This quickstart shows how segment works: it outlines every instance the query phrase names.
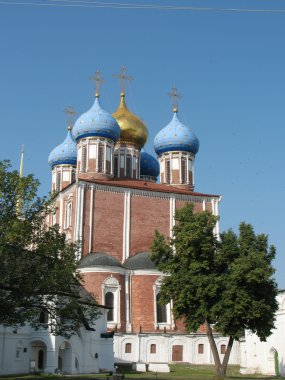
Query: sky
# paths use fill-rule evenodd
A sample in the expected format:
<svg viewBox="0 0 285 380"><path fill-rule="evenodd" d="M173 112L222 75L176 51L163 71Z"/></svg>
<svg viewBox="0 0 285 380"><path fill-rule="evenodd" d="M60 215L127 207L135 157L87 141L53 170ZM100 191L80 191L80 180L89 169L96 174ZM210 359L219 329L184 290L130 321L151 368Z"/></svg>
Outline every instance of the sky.
<svg viewBox="0 0 285 380"><path fill-rule="evenodd" d="M182 96L178 116L183 123L191 128L201 142L195 165L195 191L221 195L220 214L221 231L231 228L237 232L240 221L250 222L258 233L268 233L270 243L277 247L277 255L274 262L279 289L285 289L285 199L284 153L285 149L285 0L120 0L95 2L91 0L0 0L0 159L10 159L14 168L19 168L21 144L25 150L24 174L32 173L42 182L39 191L41 195L47 194L51 187L51 175L47 160L50 151L65 139L68 119L62 110L73 104L79 115L88 110L94 102L94 85L89 79L99 68L106 83L101 88L101 105L110 112L114 112L119 104L120 84L114 76L124 64L134 80L127 84L126 101L130 110L142 118L148 127L149 135L146 150L154 155L153 142L155 135L172 119L172 101L168 95L174 83ZM163 9L158 7L172 5L185 9ZM135 4L153 5L147 9L135 7ZM220 10L226 8L256 11L240 11ZM211 10L197 10L206 7L216 8ZM122 9L121 3L130 4Z"/></svg>

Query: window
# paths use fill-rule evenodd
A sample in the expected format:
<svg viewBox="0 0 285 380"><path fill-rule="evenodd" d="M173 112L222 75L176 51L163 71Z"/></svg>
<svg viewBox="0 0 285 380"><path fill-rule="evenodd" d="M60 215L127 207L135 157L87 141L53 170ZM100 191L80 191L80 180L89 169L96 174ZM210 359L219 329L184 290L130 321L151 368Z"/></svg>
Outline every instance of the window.
<svg viewBox="0 0 285 380"><path fill-rule="evenodd" d="M81 172L86 172L87 166L87 146L85 145L86 146L82 146L82 153L81 168Z"/></svg>
<svg viewBox="0 0 285 380"><path fill-rule="evenodd" d="M109 310L107 314L107 321L113 321L114 319L114 294L111 292L107 292L105 295L105 306L112 308L112 309Z"/></svg>
<svg viewBox="0 0 285 380"><path fill-rule="evenodd" d="M151 354L155 354L156 352L156 344L151 344L150 347L150 352Z"/></svg>
<svg viewBox="0 0 285 380"><path fill-rule="evenodd" d="M127 155L126 160L126 177L131 178L132 176L132 159L130 155Z"/></svg>
<svg viewBox="0 0 285 380"><path fill-rule="evenodd" d="M76 170L72 169L71 176L71 182L75 182L76 178L75 171Z"/></svg>
<svg viewBox="0 0 285 380"><path fill-rule="evenodd" d="M70 227L71 226L72 210L72 204L73 203L69 202L66 204L65 217L65 227L66 229Z"/></svg>
<svg viewBox="0 0 285 380"><path fill-rule="evenodd" d="M43 324L47 324L48 322L48 312L44 310L42 310L39 316L39 322Z"/></svg>
<svg viewBox="0 0 285 380"><path fill-rule="evenodd" d="M223 343L220 347L220 352L221 354L225 354L226 352L226 345L224 344Z"/></svg>
<svg viewBox="0 0 285 380"><path fill-rule="evenodd" d="M61 189L61 172L57 172L56 175L56 192L59 192Z"/></svg>
<svg viewBox="0 0 285 380"><path fill-rule="evenodd" d="M165 165L165 180L166 184L170 184L170 160L166 160Z"/></svg>
<svg viewBox="0 0 285 380"><path fill-rule="evenodd" d="M117 279L111 275L111 276L106 278L102 284L102 299L105 305L111 308L107 314L107 328L120 328L120 293L121 287Z"/></svg>
<svg viewBox="0 0 285 380"><path fill-rule="evenodd" d="M183 158L181 160L181 181L183 184L186 183L187 176L186 174L187 168L186 164L186 160L187 159Z"/></svg>
<svg viewBox="0 0 285 380"><path fill-rule="evenodd" d="M104 170L104 146L103 144L99 144L98 155L98 172L101 172L101 174Z"/></svg>
<svg viewBox="0 0 285 380"><path fill-rule="evenodd" d="M159 303L160 297L160 293L158 293L156 297L156 301L157 319L157 323L167 323L167 312L166 305L162 305Z"/></svg>
<svg viewBox="0 0 285 380"><path fill-rule="evenodd" d="M108 145L106 148L106 171L109 175L111 171L111 149Z"/></svg>
<svg viewBox="0 0 285 380"><path fill-rule="evenodd" d="M198 347L198 354L203 354L204 352L204 344L199 344Z"/></svg>
<svg viewBox="0 0 285 380"><path fill-rule="evenodd" d="M115 156L114 159L114 177L117 178L118 178L118 156Z"/></svg>
<svg viewBox="0 0 285 380"><path fill-rule="evenodd" d="M125 353L131 353L132 352L132 348L131 343L126 343L125 348Z"/></svg>

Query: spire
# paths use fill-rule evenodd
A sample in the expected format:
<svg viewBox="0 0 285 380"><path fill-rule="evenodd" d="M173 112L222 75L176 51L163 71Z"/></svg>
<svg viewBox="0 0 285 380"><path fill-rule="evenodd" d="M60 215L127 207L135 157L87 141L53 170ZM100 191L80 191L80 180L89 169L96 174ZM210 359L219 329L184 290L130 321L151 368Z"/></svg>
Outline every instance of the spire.
<svg viewBox="0 0 285 380"><path fill-rule="evenodd" d="M20 181L21 183L21 179L23 176L23 172L24 154L24 145L22 145L21 148L20 164L19 171L19 188L21 188ZM16 213L18 217L20 217L22 210L22 206L21 191L20 191L17 196L16 205Z"/></svg>
<svg viewBox="0 0 285 380"><path fill-rule="evenodd" d="M24 145L22 145L21 148L21 153L20 164L19 173L19 177L22 178L23 176L23 171L24 155Z"/></svg>
<svg viewBox="0 0 285 380"><path fill-rule="evenodd" d="M73 116L77 114L77 113L73 106L68 106L64 109L64 113L68 115L68 130L71 131L72 129L72 124L73 126L72 120Z"/></svg>
<svg viewBox="0 0 285 380"><path fill-rule="evenodd" d="M178 100L181 100L182 96L177 92L177 89L175 85L174 84L170 93L168 93L169 96L173 98L173 112L176 113L178 112Z"/></svg>
<svg viewBox="0 0 285 380"><path fill-rule="evenodd" d="M97 70L95 74L94 75L90 77L90 80L94 81L95 85L95 97L98 98L99 98L100 94L100 85L105 83L104 79L102 77L101 79L100 70Z"/></svg>
<svg viewBox="0 0 285 380"><path fill-rule="evenodd" d="M128 81L132 81L134 78L131 76L126 75L127 68L123 65L121 68L121 74L116 74L112 75L116 78L122 79L121 80L121 97L124 97L125 93L126 83L127 79Z"/></svg>

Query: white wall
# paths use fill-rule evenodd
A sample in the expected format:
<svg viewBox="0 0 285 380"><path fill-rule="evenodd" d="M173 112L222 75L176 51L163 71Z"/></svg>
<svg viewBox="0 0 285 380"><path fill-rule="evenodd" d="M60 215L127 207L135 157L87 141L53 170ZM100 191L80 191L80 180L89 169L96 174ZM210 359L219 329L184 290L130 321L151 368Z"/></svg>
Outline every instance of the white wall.
<svg viewBox="0 0 285 380"><path fill-rule="evenodd" d="M283 377L285 374L285 290L279 293L277 298L279 306L278 312L276 314L275 328L272 332L272 335L267 338L266 342L261 342L257 335L253 334L249 331L246 331L244 340L241 344L241 373L247 374L254 373L258 373L268 375L275 375L275 368L274 353L278 352L278 358L279 372Z"/></svg>

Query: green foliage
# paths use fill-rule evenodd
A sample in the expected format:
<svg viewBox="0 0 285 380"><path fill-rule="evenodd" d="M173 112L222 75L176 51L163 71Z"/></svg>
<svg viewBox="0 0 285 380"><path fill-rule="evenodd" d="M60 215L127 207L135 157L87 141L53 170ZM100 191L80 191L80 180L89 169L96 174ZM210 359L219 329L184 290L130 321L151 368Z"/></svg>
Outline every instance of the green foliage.
<svg viewBox="0 0 285 380"><path fill-rule="evenodd" d="M276 302L277 286L272 276L274 272L271 262L275 256L275 250L273 246L268 247L268 238L265 234L255 235L252 225L240 223L239 236L230 230L222 234L220 240L214 235L213 230L218 218L207 211L195 213L193 204L187 204L177 211L175 216L176 222L173 232L173 238L168 243L164 236L156 231L152 247L152 259L159 270L166 274L163 280L161 290L161 299L164 304L174 300L173 312L176 319L183 318L188 331L196 331L201 324L206 323L208 336L210 341L214 357L218 362L216 367L220 367L219 358L212 337L211 325L215 325L215 330L232 339L238 340L244 333L244 329L249 329L254 332L264 341L269 334L274 325L274 315L278 307Z"/></svg>
<svg viewBox="0 0 285 380"><path fill-rule="evenodd" d="M0 305L0 323L16 329L28 322L35 328L49 328L53 334L58 335L71 336L83 323L87 326L93 322L99 314L96 302L82 287L82 278L76 270L77 265L75 244L66 241L64 235L60 233L57 225L48 229L45 225L46 218L54 212L52 200L41 199L36 196L38 183L32 175L20 178L17 171L11 171L9 161L0 162ZM47 323L43 324L39 318L41 311L50 314Z"/></svg>

